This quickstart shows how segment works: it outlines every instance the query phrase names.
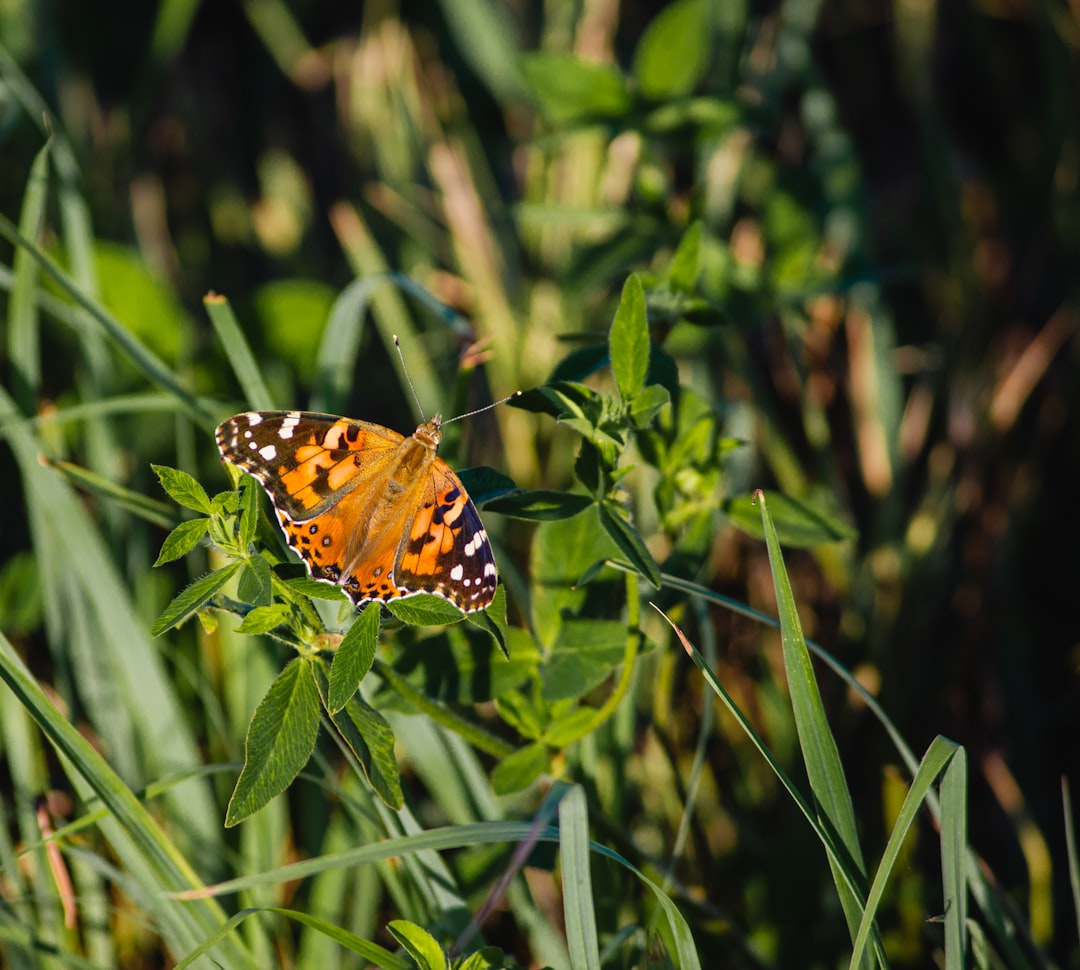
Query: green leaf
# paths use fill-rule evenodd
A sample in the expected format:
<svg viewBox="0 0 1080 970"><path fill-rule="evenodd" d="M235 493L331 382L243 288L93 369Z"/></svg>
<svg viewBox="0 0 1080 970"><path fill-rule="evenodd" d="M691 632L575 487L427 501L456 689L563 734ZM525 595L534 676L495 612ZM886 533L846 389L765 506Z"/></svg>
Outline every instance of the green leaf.
<svg viewBox="0 0 1080 970"><path fill-rule="evenodd" d="M487 506L494 500L520 490L514 481L503 473L487 466L476 467L458 470L458 475L468 494L475 504Z"/></svg>
<svg viewBox="0 0 1080 970"><path fill-rule="evenodd" d="M234 562L194 582L172 600L153 625L151 632L155 637L183 623L218 592L240 568L240 563Z"/></svg>
<svg viewBox="0 0 1080 970"><path fill-rule="evenodd" d="M631 402L642 390L649 367L650 343L645 297L640 278L635 274L630 274L624 285L621 298L610 330L609 343L612 370L623 402Z"/></svg>
<svg viewBox="0 0 1080 970"><path fill-rule="evenodd" d="M501 949L494 947L485 947L470 954L454 964L454 970L503 970L514 965L509 963L505 954Z"/></svg>
<svg viewBox="0 0 1080 970"><path fill-rule="evenodd" d="M246 819L287 788L306 764L314 748L319 726L320 700L310 662L297 657L278 675L259 704L249 725L245 743L245 763L228 806L225 825L231 827Z"/></svg>
<svg viewBox="0 0 1080 970"><path fill-rule="evenodd" d="M542 114L549 120L557 124L581 120L621 118L626 115L632 103L624 78L618 70L608 65L586 60L567 54L542 52L523 56L521 64L524 78Z"/></svg>
<svg viewBox="0 0 1080 970"><path fill-rule="evenodd" d="M593 505L573 519L545 522L537 528L530 554L529 571L532 581L532 594L529 604L532 626L542 646L550 649L556 641L564 617L577 615L586 600L589 592L579 584L580 577L597 561L619 556L619 549L599 523L599 506Z"/></svg>
<svg viewBox="0 0 1080 970"><path fill-rule="evenodd" d="M781 544L793 548L809 548L826 543L856 538L859 532L835 516L792 497L779 493L770 491L765 493L775 530ZM721 510L737 528L759 539L764 539L765 533L761 523L760 512L756 509L753 495L741 495L721 502Z"/></svg>
<svg viewBox="0 0 1080 970"><path fill-rule="evenodd" d="M19 375L19 403L28 411L32 409L35 396L40 394L42 373L41 360L40 309L38 303L38 288L40 284L40 269L28 249L16 248L13 261L14 277L6 309L7 334L6 341L11 373ZM35 242L39 241L47 209L49 192L50 159L53 143L49 139L38 151L32 164L20 215L19 228L24 237Z"/></svg>
<svg viewBox="0 0 1080 970"><path fill-rule="evenodd" d="M244 602L259 607L269 606L272 601L272 582L270 566L266 560L260 555L254 555L247 560L238 584L238 596Z"/></svg>
<svg viewBox="0 0 1080 970"><path fill-rule="evenodd" d="M623 510L613 502L605 501L598 506L600 521L605 530L619 548L627 557L634 568L656 588L660 589L661 577L659 567L636 531L628 521Z"/></svg>
<svg viewBox="0 0 1080 970"><path fill-rule="evenodd" d="M509 655L508 651L507 640L509 633L506 616L506 598L505 585L499 585L491 602L485 609L464 614L466 623L487 633L495 642L506 659Z"/></svg>
<svg viewBox="0 0 1080 970"><path fill-rule="evenodd" d="M567 619L562 623L557 643L542 668L543 698L549 702L580 697L607 679L624 657L627 632L625 625L616 621L583 619Z"/></svg>
<svg viewBox="0 0 1080 970"><path fill-rule="evenodd" d="M420 926L404 920L394 920L387 925L387 929L398 941L421 970L449 970L449 965L445 954L436 939Z"/></svg>
<svg viewBox="0 0 1080 970"><path fill-rule="evenodd" d="M520 490L514 494L508 495L491 502L486 506L488 510L514 518L529 521L549 521L569 518L578 514L594 502L588 495L551 490Z"/></svg>
<svg viewBox="0 0 1080 970"><path fill-rule="evenodd" d="M444 625L461 621L464 617L464 613L447 600L437 595L422 593L392 600L386 604L391 613L404 623L415 626Z"/></svg>
<svg viewBox="0 0 1080 970"><path fill-rule="evenodd" d="M676 0L664 8L647 27L638 44L634 59L634 72L641 94L650 100L661 101L682 97L692 92L701 81L707 67L713 39L709 0Z"/></svg>
<svg viewBox="0 0 1080 970"><path fill-rule="evenodd" d="M966 750L939 736L931 745L931 749L940 742L954 751L944 771L940 784L941 806L941 848L943 897L945 916L945 933L946 967L966 967L968 963L968 897L969 889L966 864L968 848L968 783ZM930 761L930 750L923 763ZM912 783L914 789L918 773Z"/></svg>
<svg viewBox="0 0 1080 970"><path fill-rule="evenodd" d="M171 531L164 541L157 559L153 565L156 567L180 558L196 547L200 541L207 533L210 519L202 517L183 522Z"/></svg>
<svg viewBox="0 0 1080 970"><path fill-rule="evenodd" d="M346 633L334 655L330 672L327 710L334 715L343 708L356 691L361 681L371 668L377 649L379 636L381 608L379 602L371 602L360 614Z"/></svg>
<svg viewBox="0 0 1080 970"><path fill-rule="evenodd" d="M609 347L606 341L602 343L592 344L573 350L560 361L551 375L549 383L556 383L562 381L581 381L607 367L610 363Z"/></svg>
<svg viewBox="0 0 1080 970"><path fill-rule="evenodd" d="M370 785L382 801L393 810L400 810L404 803L399 767L395 759L393 730L385 718L362 698L359 693L355 693L341 710L331 715L332 720L342 737L355 755Z"/></svg>
<svg viewBox="0 0 1080 970"><path fill-rule="evenodd" d="M538 387L532 392L522 396L528 401L528 406L522 405L525 409L549 413L558 418L573 416L590 420L599 418L601 405L600 395L586 385L569 381L563 381Z"/></svg>
<svg viewBox="0 0 1080 970"><path fill-rule="evenodd" d="M695 286L700 270L701 239L703 230L701 221L695 221L683 235L665 272L665 281L672 290L678 293L691 294L695 292Z"/></svg>
<svg viewBox="0 0 1080 970"><path fill-rule="evenodd" d="M546 745L538 741L529 744L513 753L497 765L492 774L492 784L496 795L508 795L522 790L530 785L542 774L551 768L550 756Z"/></svg>
<svg viewBox="0 0 1080 970"><path fill-rule="evenodd" d="M531 693L521 690L513 690L505 692L497 698L497 707L500 718L515 729L524 737L533 740L540 738L550 721L549 711L542 697L537 696L534 684L527 688Z"/></svg>
<svg viewBox="0 0 1080 970"><path fill-rule="evenodd" d="M574 708L568 715L553 720L542 736L542 740L551 748L559 750L582 737L582 733L597 715L597 709L587 705Z"/></svg>
<svg viewBox="0 0 1080 970"><path fill-rule="evenodd" d="M670 403L670 395L667 389L659 384L647 386L632 400L629 411L631 419L636 428L641 429L648 427L661 409Z"/></svg>
<svg viewBox="0 0 1080 970"><path fill-rule="evenodd" d="M342 588L336 584L321 580L314 579L309 576L305 575L285 580L285 585L297 594L311 598L339 602L347 601L347 597Z"/></svg>
<svg viewBox="0 0 1080 970"><path fill-rule="evenodd" d="M259 498L263 490L261 486L253 476L246 475L242 481L239 494L239 540L245 550L254 539L260 526L259 506Z"/></svg>
<svg viewBox="0 0 1080 970"><path fill-rule="evenodd" d="M286 604L277 604L255 607L246 614L241 624L237 627L235 632L248 635L259 635L271 632L287 620L291 610Z"/></svg>
<svg viewBox="0 0 1080 970"><path fill-rule="evenodd" d="M210 500L203 486L188 473L166 466L151 464L152 468L157 475L163 488L177 504L205 515L211 514L212 508Z"/></svg>

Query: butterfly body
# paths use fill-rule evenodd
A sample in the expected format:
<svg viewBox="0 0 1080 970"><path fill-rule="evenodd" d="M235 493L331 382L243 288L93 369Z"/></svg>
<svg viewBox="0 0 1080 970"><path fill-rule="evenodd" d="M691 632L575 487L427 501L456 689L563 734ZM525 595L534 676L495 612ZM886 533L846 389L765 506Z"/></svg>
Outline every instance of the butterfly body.
<svg viewBox="0 0 1080 970"><path fill-rule="evenodd" d="M287 540L305 562L313 578L340 585L357 606L424 593L439 595L466 612L485 608L492 600L498 580L493 554L478 513L454 471L436 454L441 438L441 417L422 423L408 438L374 423L311 412L273 411L240 413L219 425L216 437L222 457L253 475L268 492Z"/></svg>

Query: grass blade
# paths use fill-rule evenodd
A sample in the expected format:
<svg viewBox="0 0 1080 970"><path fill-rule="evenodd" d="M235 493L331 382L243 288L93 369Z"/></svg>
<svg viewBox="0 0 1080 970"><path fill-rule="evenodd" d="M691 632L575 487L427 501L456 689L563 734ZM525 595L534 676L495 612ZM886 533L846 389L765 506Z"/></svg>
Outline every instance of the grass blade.
<svg viewBox="0 0 1080 970"><path fill-rule="evenodd" d="M912 781L887 844L867 898L866 906L856 934L849 966L853 968L861 964L874 924L874 918L890 876L901 853L904 841L933 783L951 764L958 753L962 756L962 749L939 736L933 741ZM954 840L947 847L943 829L942 852L946 886L946 919L951 908L956 913L955 896L950 897L950 886L954 892L958 886L966 892L961 872L955 869L958 863L962 871L964 841L957 852ZM947 949L947 967L961 969L965 964L952 963ZM954 826L953 835L965 835L964 826ZM959 932L965 931L961 922ZM951 897L955 905L948 905Z"/></svg>
<svg viewBox="0 0 1080 970"><path fill-rule="evenodd" d="M851 868L860 878L860 887L865 877L865 867L859 845L853 805L836 744L827 720L780 548L779 542L763 494L758 492L761 514L777 600L784 657L796 727L816 808L824 824L835 832L840 847L850 860ZM835 860L830 857L830 865L853 940L857 934L861 918L862 903L845 878L841 877Z"/></svg>
<svg viewBox="0 0 1080 970"><path fill-rule="evenodd" d="M968 786L966 752L963 747L953 746L954 751L945 769L941 784L941 843L946 955L946 970L962 970L967 967L968 943L968 881L966 875L966 863L968 836ZM939 737L934 744L952 745Z"/></svg>
<svg viewBox="0 0 1080 970"><path fill-rule="evenodd" d="M596 906L592 891L589 850L587 805L583 789L578 785L573 785L559 803L564 904L567 937L572 967L576 970L600 970L600 958L597 931L595 920Z"/></svg>
<svg viewBox="0 0 1080 970"><path fill-rule="evenodd" d="M211 294L204 298L204 305L222 345L228 360L239 381L247 406L257 410L270 410L276 407L274 400L262 376L250 347L238 323L227 298L216 294Z"/></svg>

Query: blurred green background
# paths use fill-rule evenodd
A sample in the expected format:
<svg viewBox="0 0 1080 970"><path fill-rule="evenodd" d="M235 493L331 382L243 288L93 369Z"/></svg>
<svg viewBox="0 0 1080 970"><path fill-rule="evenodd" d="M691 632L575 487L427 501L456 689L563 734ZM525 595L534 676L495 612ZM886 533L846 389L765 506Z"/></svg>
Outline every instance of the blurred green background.
<svg viewBox="0 0 1080 970"><path fill-rule="evenodd" d="M387 335L398 331L424 408L456 413L547 380L569 351L602 341L628 272L651 278L653 340L677 362L680 382L707 404L724 435L743 442L699 491L708 513L688 539L636 481L639 528L664 568L774 614L765 549L720 515L721 502L774 487L855 528L858 538L788 553L805 632L858 674L918 753L939 733L966 746L971 762L971 839L1028 929L1031 965L1080 966L1076 914L1067 868L1062 783L1080 779L1080 569L1077 284L1080 256L1080 7L1071 2L622 2L193 2L87 4L9 0L0 6L0 213L19 223L47 131L53 131L51 193L31 235L197 394L222 402L220 417L246 406L200 302L210 290L230 298L280 407L321 405L316 352L335 298L352 279L396 270L470 321L465 332L391 285L379 288L343 412L409 432L417 415L397 376ZM747 745L718 714L681 881L700 904L698 943L736 965L834 966L846 930L821 892L825 864ZM94 350L46 284L39 330L14 326L13 245L0 241L0 379L24 417L150 390L144 376L112 347ZM612 819L641 851L660 857L672 845L703 701L698 675L674 647L638 686L625 798ZM97 423L39 424L43 451L160 500L150 462L177 465L224 489L211 436L157 401ZM0 628L91 733L101 729L44 615L25 485L4 448L9 474L0 477ZM575 444L550 420L505 407L471 425L449 453L457 465L491 464L531 489L571 486ZM712 609L718 674L783 759L798 757L785 715L778 639L746 619ZM822 683L867 841L880 842L895 813L901 778L881 732L836 679ZM199 566L149 572L163 533L95 495L84 500L145 628ZM928 822L895 880L885 932L895 966L931 966L935 842ZM697 224L707 240L693 300L664 302L663 278L677 244ZM503 572L528 585L531 528L488 515ZM205 664L216 683L227 665L186 629L164 661L180 681ZM226 715L193 730L209 760L236 757L244 716L226 744L211 740ZM157 966L136 932L125 966Z"/></svg>

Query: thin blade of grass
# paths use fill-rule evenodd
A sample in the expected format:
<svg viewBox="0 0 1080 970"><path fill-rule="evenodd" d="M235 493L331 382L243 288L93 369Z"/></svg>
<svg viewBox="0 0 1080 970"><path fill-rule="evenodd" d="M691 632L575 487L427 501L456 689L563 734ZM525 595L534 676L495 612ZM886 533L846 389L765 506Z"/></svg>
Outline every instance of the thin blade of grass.
<svg viewBox="0 0 1080 970"><path fill-rule="evenodd" d="M78 404L52 410L25 418L34 426L64 425L118 415L143 415L149 413L177 413L182 409L174 396L161 392L148 392L121 395L82 404ZM220 409L220 405L214 399L200 398L200 404L208 411ZM0 434L4 431L8 420L23 420L22 416L17 416L13 419L0 419Z"/></svg>
<svg viewBox="0 0 1080 970"><path fill-rule="evenodd" d="M941 783L941 843L946 955L946 970L963 970L968 964L968 881L966 877L966 862L968 835L968 785L966 753L964 747L954 746L954 752L947 764ZM942 744L953 744L939 738Z"/></svg>
<svg viewBox="0 0 1080 970"><path fill-rule="evenodd" d="M334 303L318 349L310 403L312 410L339 414L343 412L350 390L356 381L356 365L363 334L366 314L374 291L385 278L373 276L355 280L346 286Z"/></svg>
<svg viewBox="0 0 1080 970"><path fill-rule="evenodd" d="M856 934L849 966L854 969L862 962L874 923L874 919L889 879L902 850L904 841L931 787L961 749L939 736L932 743L910 785L890 836L867 897L866 905ZM952 846L947 853L943 838L942 850L944 869L946 873L959 861L962 867L962 847L958 855ZM947 968L964 966L947 962ZM947 888L946 899L948 905L949 893ZM962 877L957 884L963 885ZM945 908L947 918L949 906Z"/></svg>
<svg viewBox="0 0 1080 970"><path fill-rule="evenodd" d="M600 970L599 945L595 920L596 906L592 891L590 864L587 805L583 789L578 785L573 785L559 803L564 911L571 966L577 970Z"/></svg>
<svg viewBox="0 0 1080 970"><path fill-rule="evenodd" d="M846 853L853 871L860 878L855 887L849 886L847 879L842 877L833 858L829 859L839 897L854 941L857 934L863 907L865 867L859 843L853 805L837 747L828 722L800 622L794 596L784 564L779 542L763 493L759 491L756 496L761 504L761 515L777 601L784 659L796 728L812 793L824 824L834 831L842 851Z"/></svg>
<svg viewBox="0 0 1080 970"><path fill-rule="evenodd" d="M210 294L205 297L203 302L230 364L237 377L248 406L256 410L270 410L275 408L274 400L262 376L250 347L238 323L227 298L216 294Z"/></svg>
<svg viewBox="0 0 1080 970"><path fill-rule="evenodd" d="M38 267L26 250L16 250L13 262L14 280L8 307L8 348L15 394L23 411L29 413L40 388L41 376L41 346L38 309L35 297L38 279ZM48 186L50 143L46 142L33 161L23 201L19 229L26 238L36 240L42 228L48 194Z"/></svg>

